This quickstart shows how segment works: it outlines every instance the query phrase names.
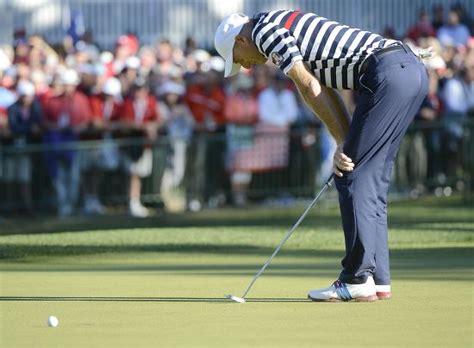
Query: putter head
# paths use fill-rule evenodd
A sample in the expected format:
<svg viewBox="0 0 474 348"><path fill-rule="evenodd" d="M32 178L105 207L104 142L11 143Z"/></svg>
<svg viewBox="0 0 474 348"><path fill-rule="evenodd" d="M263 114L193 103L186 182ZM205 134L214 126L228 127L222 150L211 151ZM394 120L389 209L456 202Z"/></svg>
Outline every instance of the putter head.
<svg viewBox="0 0 474 348"><path fill-rule="evenodd" d="M228 294L230 295L225 295L225 299L226 298L238 303L244 303L247 301L243 298L232 295Z"/></svg>

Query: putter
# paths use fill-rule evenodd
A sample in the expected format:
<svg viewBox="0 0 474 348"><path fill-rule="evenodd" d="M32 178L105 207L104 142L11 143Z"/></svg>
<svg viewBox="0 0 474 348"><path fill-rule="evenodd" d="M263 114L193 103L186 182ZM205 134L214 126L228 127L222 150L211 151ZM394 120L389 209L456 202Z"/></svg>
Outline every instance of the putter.
<svg viewBox="0 0 474 348"><path fill-rule="evenodd" d="M233 301L239 303L246 303L246 297L248 293L256 281L269 265L273 259L277 254L285 243L291 236L296 229L301 223L312 208L314 207L321 196L328 188L332 186L334 178L334 174L332 174L326 182L322 188L309 205L304 212L297 221L288 232L276 248L272 255L268 259L261 269L257 273L254 277L241 297L233 295L225 295L225 298Z"/></svg>

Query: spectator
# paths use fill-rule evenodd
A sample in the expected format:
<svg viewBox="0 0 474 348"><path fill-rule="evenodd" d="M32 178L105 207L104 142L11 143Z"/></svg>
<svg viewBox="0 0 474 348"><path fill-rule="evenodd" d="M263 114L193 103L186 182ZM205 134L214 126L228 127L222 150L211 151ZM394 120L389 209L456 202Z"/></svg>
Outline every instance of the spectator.
<svg viewBox="0 0 474 348"><path fill-rule="evenodd" d="M167 209L172 210L183 210L185 204L184 199L173 193L179 193L178 187L182 187L186 171L187 159L187 150L191 140L193 130L194 122L191 112L188 107L183 101L185 90L182 85L172 81L168 81L162 85L160 91L161 101L159 104L160 115L167 133L168 143L170 150L167 167L165 170L162 181L161 190Z"/></svg>
<svg viewBox="0 0 474 348"><path fill-rule="evenodd" d="M8 118L7 109L0 107L0 151L11 145L12 140L9 129L8 124ZM6 205L12 201L13 195L13 191L9 189L9 185L5 182L4 178L5 166L3 160L0 168L0 196L4 204L0 204L0 208L6 208Z"/></svg>
<svg viewBox="0 0 474 348"><path fill-rule="evenodd" d="M191 54L197 49L197 45L195 39L192 37L187 37L185 41L184 54L186 56L190 55Z"/></svg>
<svg viewBox="0 0 474 348"><path fill-rule="evenodd" d="M289 134L290 124L296 120L298 115L298 108L296 102L296 98L293 92L286 87L287 79L277 72L271 79L269 86L262 91L258 97L259 119L256 131L256 146L260 148L261 155L258 159L260 170L272 170L285 168L288 164L289 142Z"/></svg>
<svg viewBox="0 0 474 348"><path fill-rule="evenodd" d="M121 103L121 88L119 80L115 78L109 78L105 83L100 94L90 96L89 99L92 112L87 135L89 140L102 141L100 145L93 147L82 152L82 169L84 180L84 213L91 215L105 213L105 208L99 200L99 187L104 171L110 171L118 169L121 163L118 148L112 138L112 132L114 128L114 123L118 120Z"/></svg>
<svg viewBox="0 0 474 348"><path fill-rule="evenodd" d="M424 9L419 11L419 16L418 21L416 24L409 28L407 35L408 39L409 38L415 42L421 37L431 37L436 36L436 32L429 19L428 14Z"/></svg>
<svg viewBox="0 0 474 348"><path fill-rule="evenodd" d="M157 59L158 65L155 72L161 77L161 82L166 79L172 69L174 68L175 64L174 53L175 55L175 48L169 40L162 40L156 45Z"/></svg>
<svg viewBox="0 0 474 348"><path fill-rule="evenodd" d="M140 62L139 58L135 56L132 56L127 58L125 62L125 66L119 75L119 79L122 87L122 95L126 96L129 94L134 83L139 76L138 74L140 66Z"/></svg>
<svg viewBox="0 0 474 348"><path fill-rule="evenodd" d="M147 78L151 75L154 68L157 63L157 59L155 51L152 46L144 46L140 49L139 53L140 65L140 72L139 70L140 75Z"/></svg>
<svg viewBox="0 0 474 348"><path fill-rule="evenodd" d="M440 27L437 33L437 37L443 46L466 46L468 42L470 35L468 28L464 24L460 23L459 13L454 10L450 10L449 12L447 24Z"/></svg>
<svg viewBox="0 0 474 348"><path fill-rule="evenodd" d="M6 75L5 72L9 70L13 70L11 66L12 58L5 52L8 50L3 47L0 51L0 150L11 144L12 139L10 135L10 131L8 125L8 117L7 108L15 102L16 98L15 93L10 90L15 83L15 79L11 76ZM9 186L4 181L4 163L1 163L0 172L0 197L6 203L11 201L12 194L10 194ZM1 204L0 208L2 208Z"/></svg>
<svg viewBox="0 0 474 348"><path fill-rule="evenodd" d="M247 201L247 190L251 180L253 158L250 153L254 143L255 124L258 119L258 104L256 96L253 92L254 82L249 75L239 74L234 79L231 86L233 91L228 95L225 110L225 114L227 122L227 169L230 173L230 177L233 202L238 206L244 206Z"/></svg>
<svg viewBox="0 0 474 348"><path fill-rule="evenodd" d="M49 173L52 179L57 200L58 216L67 216L73 213L79 197L80 173L80 160L78 152L74 150L64 148L65 143L76 141L79 139L79 135L85 128L91 117L91 112L88 100L86 96L77 90L80 81L77 72L73 70L66 70L60 77L60 83L63 87L64 92L60 95L51 97L47 102L44 116L44 125L46 129L45 138L45 143L53 147L53 149L46 152L46 156Z"/></svg>
<svg viewBox="0 0 474 348"><path fill-rule="evenodd" d="M433 27L436 31L443 26L445 22L444 19L444 9L442 5L440 4L435 4L432 8L432 25Z"/></svg>
<svg viewBox="0 0 474 348"><path fill-rule="evenodd" d="M16 68L11 67L2 74L0 72L0 82L1 80L0 89L0 108L5 110L16 101L16 96L13 90L13 86L15 85L16 81Z"/></svg>
<svg viewBox="0 0 474 348"><path fill-rule="evenodd" d="M188 83L188 85L200 84L200 80L202 79L204 73L208 72L208 68L205 72L202 65L207 64L211 58L210 54L206 51L201 49L197 49L192 52L186 59L186 64L187 74L185 75L185 79Z"/></svg>
<svg viewBox="0 0 474 348"><path fill-rule="evenodd" d="M460 162L461 150L461 144L463 136L463 126L469 115L474 114L474 55L471 54L465 61L464 65L459 77L447 81L441 93L441 97L445 106L444 120L447 140L444 143L447 151L446 155L448 175L455 173Z"/></svg>
<svg viewBox="0 0 474 348"><path fill-rule="evenodd" d="M100 74L99 67L93 64L87 63L79 66L77 70L79 74L80 83L77 89L88 97L93 95L97 93L98 78Z"/></svg>
<svg viewBox="0 0 474 348"><path fill-rule="evenodd" d="M131 35L120 35L116 42L114 56L114 60L112 64L112 70L114 74L118 74L125 68L126 60L130 57L134 55L138 49L138 42L135 36Z"/></svg>
<svg viewBox="0 0 474 348"><path fill-rule="evenodd" d="M461 3L457 2L457 3L453 4L451 8L453 10L457 12L461 23L467 27L471 34L472 35L474 35L474 22L466 9Z"/></svg>
<svg viewBox="0 0 474 348"><path fill-rule="evenodd" d="M186 150L192 136L194 121L192 114L188 107L183 101L185 90L183 86L172 81L164 83L160 91L161 99L159 106L160 114L164 123L173 154L172 158L173 186L176 187L180 185L184 177L186 162Z"/></svg>
<svg viewBox="0 0 474 348"><path fill-rule="evenodd" d="M100 94L91 96L90 99L92 114L92 122L96 128L109 131L113 128L111 122L118 120L120 116L120 112L122 104L121 91L121 85L118 79L114 77L107 79Z"/></svg>
<svg viewBox="0 0 474 348"><path fill-rule="evenodd" d="M28 64L29 48L28 42L25 36L20 38L16 39L13 46L14 46L14 64Z"/></svg>
<svg viewBox="0 0 474 348"><path fill-rule="evenodd" d="M157 137L157 131L159 124L159 117L156 100L150 93L147 83L144 79L138 78L135 82L133 87L129 96L125 98L122 109L120 113L120 119L129 130L131 135L138 137L145 141L145 146L140 146L136 149L129 149L128 155L130 163L129 167L130 175L129 198L129 211L132 216L137 217L147 217L149 213L148 209L142 205L140 198L142 189L142 179L151 175L153 163L153 158L151 144Z"/></svg>
<svg viewBox="0 0 474 348"><path fill-rule="evenodd" d="M35 90L33 84L28 81L19 81L17 89L18 100L8 108L8 123L13 141L13 146L18 153L10 154L5 160L5 181L11 185L17 185L19 190L12 190L21 192L19 196L22 202L24 210L28 213L33 213L31 193L31 182L32 168L30 155L24 149L25 145L29 144L38 138L40 133L41 109L38 101L35 97Z"/></svg>
<svg viewBox="0 0 474 348"><path fill-rule="evenodd" d="M273 78L269 86L261 92L258 99L259 107L259 119L261 123L285 127L295 121L298 115L298 109L295 96L291 90L287 88L287 79L278 72Z"/></svg>
<svg viewBox="0 0 474 348"><path fill-rule="evenodd" d="M194 140L195 144L190 149L192 153L188 156L194 162L190 164L192 173L192 181L190 189L190 201L193 206L199 206L204 202L208 201L211 197L218 200L213 202L217 205L221 203L221 191L224 186L224 156L225 122L224 109L226 98L219 77L219 73L213 70L206 72L200 71L195 75L194 84L189 86L185 99L193 115L195 122L195 135Z"/></svg>

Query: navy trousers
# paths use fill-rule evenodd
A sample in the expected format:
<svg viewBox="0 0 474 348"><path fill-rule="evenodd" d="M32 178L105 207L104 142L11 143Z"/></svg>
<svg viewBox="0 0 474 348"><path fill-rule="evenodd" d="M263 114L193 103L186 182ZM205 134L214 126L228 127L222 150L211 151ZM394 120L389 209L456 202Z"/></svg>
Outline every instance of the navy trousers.
<svg viewBox="0 0 474 348"><path fill-rule="evenodd" d="M343 150L355 163L353 172L344 172L343 177L336 177L335 181L339 196L340 209L344 232L346 253L342 263L343 269L339 277L340 280L349 283L364 283L371 274L378 285L390 285L390 277L387 222L387 197L393 164L403 137L428 91L428 79L425 67L409 49L391 52L378 58L373 55L369 56L369 62L366 70L360 77L360 98L357 104Z"/></svg>

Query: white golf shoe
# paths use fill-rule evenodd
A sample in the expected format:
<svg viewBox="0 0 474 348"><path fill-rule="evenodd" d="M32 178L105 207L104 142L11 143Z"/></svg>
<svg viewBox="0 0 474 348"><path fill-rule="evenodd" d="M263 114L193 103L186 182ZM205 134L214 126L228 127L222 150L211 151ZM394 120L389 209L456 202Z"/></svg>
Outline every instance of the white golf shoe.
<svg viewBox="0 0 474 348"><path fill-rule="evenodd" d="M371 302L377 300L376 290L374 281L372 277L368 277L366 283L362 284L351 284L345 283L339 280L335 281L330 287L312 290L308 293L308 299L317 302L327 302L348 301L355 300L353 301Z"/></svg>

